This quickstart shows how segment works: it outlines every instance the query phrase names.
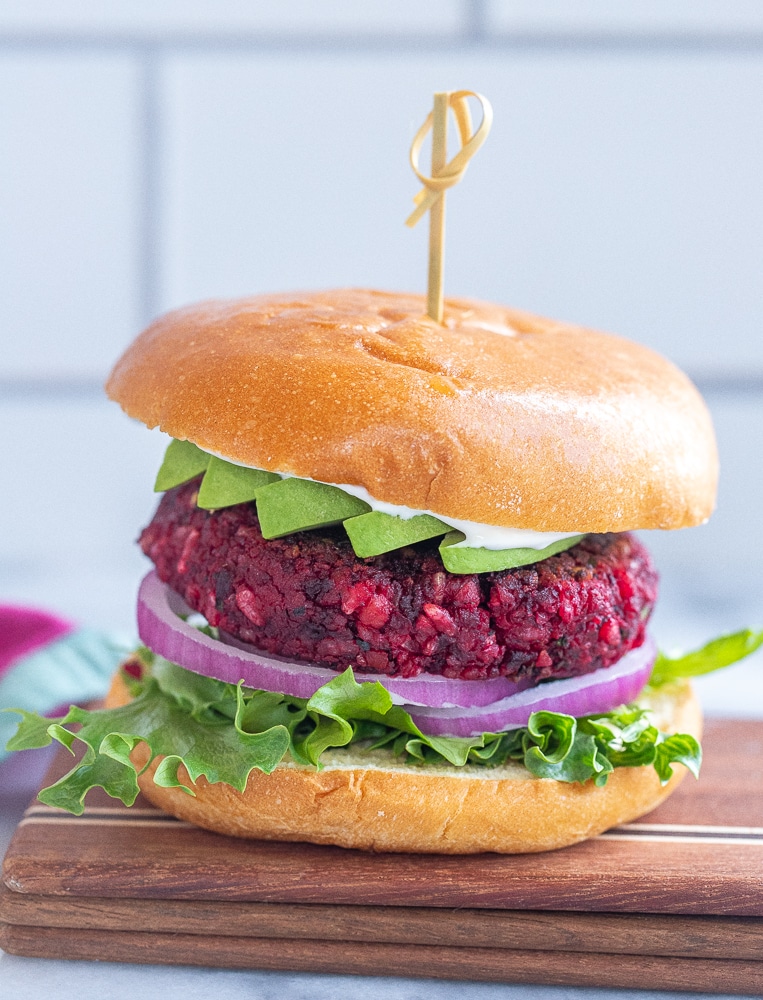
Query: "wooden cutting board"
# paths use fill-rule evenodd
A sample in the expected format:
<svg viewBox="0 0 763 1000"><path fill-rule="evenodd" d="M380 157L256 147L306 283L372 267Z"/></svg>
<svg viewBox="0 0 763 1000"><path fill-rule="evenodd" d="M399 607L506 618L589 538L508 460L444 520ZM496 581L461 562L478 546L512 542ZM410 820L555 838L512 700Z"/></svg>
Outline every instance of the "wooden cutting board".
<svg viewBox="0 0 763 1000"><path fill-rule="evenodd" d="M0 943L7 952L26 955L254 968L651 989L688 989L730 993L763 993L763 722L709 720L705 738L705 763L699 784L688 777L671 799L650 815L576 847L538 855L423 856L370 854L314 845L241 841L209 833L159 813L143 800L129 811L105 796L93 796L83 817L72 817L36 803L26 810L2 867L5 886L0 898Z"/></svg>

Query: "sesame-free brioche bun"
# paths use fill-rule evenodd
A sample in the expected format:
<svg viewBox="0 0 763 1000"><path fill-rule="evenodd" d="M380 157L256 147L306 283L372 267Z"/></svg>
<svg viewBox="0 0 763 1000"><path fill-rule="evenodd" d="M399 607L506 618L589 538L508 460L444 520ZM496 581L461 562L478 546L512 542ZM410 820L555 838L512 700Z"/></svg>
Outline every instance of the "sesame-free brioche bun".
<svg viewBox="0 0 763 1000"><path fill-rule="evenodd" d="M423 296L364 290L342 290L301 294L265 295L233 301L213 301L175 311L157 320L127 350L110 375L106 391L131 416L238 464L329 482L365 487L375 499L479 523L544 531L600 532L692 526L707 520L714 504L718 462L711 422L701 398L687 377L660 355L624 339L481 302L447 299L442 326L428 318Z"/></svg>
<svg viewBox="0 0 763 1000"><path fill-rule="evenodd" d="M159 759L137 778L144 796L162 810L214 832L255 839L308 842L374 851L455 854L487 852L526 853L556 849L584 840L650 811L677 786L686 770L677 764L670 782L662 787L652 766L615 769L605 786L598 788L590 781L581 785L536 778L520 764L509 763L496 768L406 765L385 751L350 750L323 755L324 770L282 763L270 775L254 770L243 794L224 784L198 779L193 797L180 789L159 787L151 780ZM689 733L700 739L701 709L688 681L639 701L654 710L661 731ZM105 702L108 708L126 704L131 696L118 673ZM144 767L150 752L140 743L131 757L137 769ZM180 779L192 784L182 766Z"/></svg>

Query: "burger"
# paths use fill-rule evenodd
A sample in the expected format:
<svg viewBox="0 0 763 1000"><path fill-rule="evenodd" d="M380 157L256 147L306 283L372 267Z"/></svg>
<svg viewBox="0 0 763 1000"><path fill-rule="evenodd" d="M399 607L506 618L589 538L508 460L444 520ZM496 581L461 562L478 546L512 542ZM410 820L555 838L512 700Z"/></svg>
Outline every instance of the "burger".
<svg viewBox="0 0 763 1000"><path fill-rule="evenodd" d="M24 717L14 746L42 745L53 737L85 751L80 763L40 796L47 803L80 812L87 789L97 785L131 805L139 790L158 807L203 827L234 836L321 843L368 850L451 853L540 851L569 845L652 810L700 760L701 712L685 674L707 671L708 659L659 657L647 627L657 596L657 573L635 529L680 529L703 523L713 510L717 475L716 447L708 411L688 378L658 354L623 339L479 301L446 300L442 325L427 317L423 297L364 289L205 302L161 317L128 348L108 379L107 392L128 414L172 438L155 485L164 494L139 544L153 565L138 594L138 628L143 645L120 669L102 711L72 710L61 720ZM714 643L709 659L727 662L733 656Z"/></svg>

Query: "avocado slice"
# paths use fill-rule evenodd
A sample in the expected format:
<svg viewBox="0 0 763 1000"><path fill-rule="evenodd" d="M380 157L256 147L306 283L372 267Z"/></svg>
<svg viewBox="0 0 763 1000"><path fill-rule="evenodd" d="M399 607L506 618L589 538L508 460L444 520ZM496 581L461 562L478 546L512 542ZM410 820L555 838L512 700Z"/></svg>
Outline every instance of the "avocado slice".
<svg viewBox="0 0 763 1000"><path fill-rule="evenodd" d="M379 555L414 543L445 534L451 530L450 526L430 514L422 514L406 519L378 511L372 511L344 521L344 526L357 556L364 558Z"/></svg>
<svg viewBox="0 0 763 1000"><path fill-rule="evenodd" d="M465 536L434 516L422 513L406 519L371 509L370 505L335 486L297 478L280 478L277 474L232 464L207 453L191 442L173 439L168 446L154 486L156 492L166 491L204 473L197 501L200 508L213 510L255 500L263 536L268 540L298 532L343 523L356 555L361 558L372 557L444 534L439 549L445 570L455 574L465 574L493 572L535 563L570 548L583 538L583 534L560 540L540 550L525 548L497 550L456 546Z"/></svg>
<svg viewBox="0 0 763 1000"><path fill-rule="evenodd" d="M582 534L559 540L540 550L531 548L517 548L502 550L491 550L483 548L453 547L465 539L465 535L458 531L451 531L440 543L439 549L446 571L456 574L466 574L492 572L508 569L539 562L549 557L572 547L585 536Z"/></svg>
<svg viewBox="0 0 763 1000"><path fill-rule="evenodd" d="M257 510L263 537L269 539L281 537L295 532L338 524L347 519L370 512L370 505L334 486L296 478L286 478L262 487L257 493Z"/></svg>
<svg viewBox="0 0 763 1000"><path fill-rule="evenodd" d="M277 474L251 468L235 465L211 455L199 492L197 502L198 507L205 509L218 509L254 500L259 489L280 479Z"/></svg>
<svg viewBox="0 0 763 1000"><path fill-rule="evenodd" d="M200 449L190 441L173 439L167 447L163 461L157 475L154 487L154 492L164 492L190 480L199 475L206 470L212 456Z"/></svg>

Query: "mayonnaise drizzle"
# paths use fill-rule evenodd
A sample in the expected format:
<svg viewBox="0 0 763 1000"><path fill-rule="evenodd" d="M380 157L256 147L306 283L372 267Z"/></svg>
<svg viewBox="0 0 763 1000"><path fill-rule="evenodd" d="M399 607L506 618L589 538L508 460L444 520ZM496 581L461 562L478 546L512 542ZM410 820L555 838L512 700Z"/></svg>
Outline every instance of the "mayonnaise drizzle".
<svg viewBox="0 0 763 1000"><path fill-rule="evenodd" d="M543 549L559 540L583 534L579 531L559 532L540 532L529 529L509 528L443 516L432 511L410 508L404 505L394 504L376 499L362 486L347 484L326 483L303 476L298 477L291 473L277 472L283 478L300 478L335 486L349 494L366 502L374 510L393 515L405 520L421 514L428 514L441 520L465 535L464 541L458 543L456 547L484 548L490 550L500 550L516 548ZM214 452L209 453L231 464L246 468L251 467Z"/></svg>

